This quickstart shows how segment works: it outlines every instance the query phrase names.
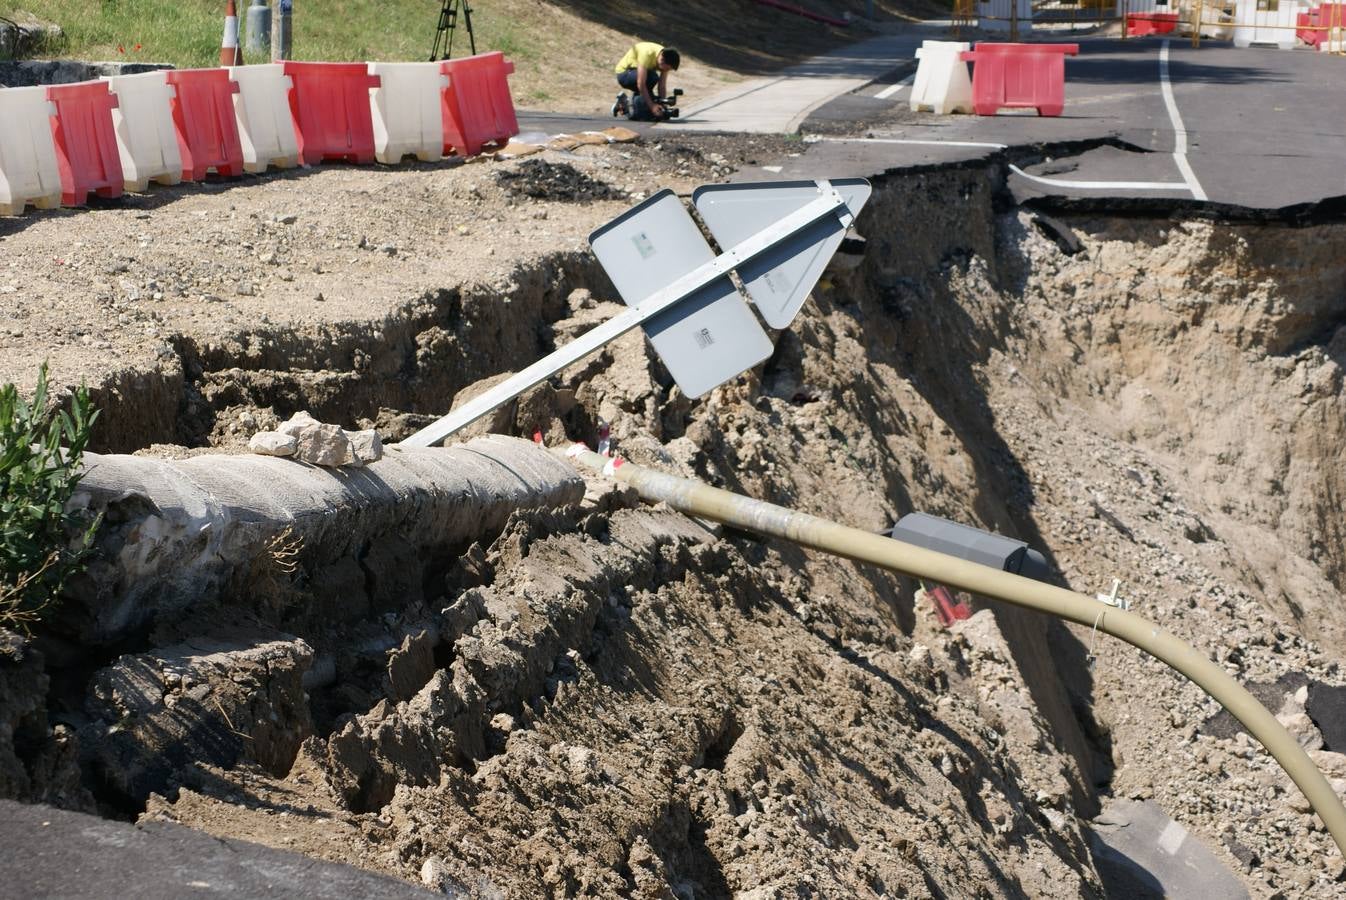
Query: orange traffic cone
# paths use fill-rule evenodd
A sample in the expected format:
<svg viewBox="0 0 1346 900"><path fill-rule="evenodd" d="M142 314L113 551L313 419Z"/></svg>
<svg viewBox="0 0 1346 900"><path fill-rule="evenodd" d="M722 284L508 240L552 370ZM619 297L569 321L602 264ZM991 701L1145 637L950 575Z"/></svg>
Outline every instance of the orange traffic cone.
<svg viewBox="0 0 1346 900"><path fill-rule="evenodd" d="M236 9L235 0L227 0L224 29L220 54L220 66L238 66L244 64L239 43L239 23Z"/></svg>

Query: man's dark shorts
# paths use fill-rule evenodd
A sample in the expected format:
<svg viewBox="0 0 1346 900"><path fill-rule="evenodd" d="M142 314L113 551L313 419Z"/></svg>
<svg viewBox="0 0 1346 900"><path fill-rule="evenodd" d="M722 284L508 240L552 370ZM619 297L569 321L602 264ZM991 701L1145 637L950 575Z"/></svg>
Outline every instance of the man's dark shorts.
<svg viewBox="0 0 1346 900"><path fill-rule="evenodd" d="M616 76L619 86L626 90L638 93L638 69L633 67L626 70Z"/></svg>
<svg viewBox="0 0 1346 900"><path fill-rule="evenodd" d="M632 92L632 96L629 109L628 118L637 121L663 121L667 117L656 117L646 104L639 91L637 79L639 71L635 68L629 68L616 76L618 84L624 89ZM651 74L647 72L647 83L652 95L658 82L656 73L656 82L652 84L648 80Z"/></svg>

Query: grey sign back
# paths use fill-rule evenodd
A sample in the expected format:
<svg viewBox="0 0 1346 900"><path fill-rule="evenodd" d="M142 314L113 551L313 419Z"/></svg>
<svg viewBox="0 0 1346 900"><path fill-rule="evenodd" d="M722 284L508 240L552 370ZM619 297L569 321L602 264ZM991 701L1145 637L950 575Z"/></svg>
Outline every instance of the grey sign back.
<svg viewBox="0 0 1346 900"><path fill-rule="evenodd" d="M646 322L643 327L653 346L684 394L696 398L769 357L774 349L771 342L727 274L695 292L689 298ZM716 258L687 209L672 191L663 190L593 233L590 238L593 251L627 306L635 307L659 290Z"/></svg>

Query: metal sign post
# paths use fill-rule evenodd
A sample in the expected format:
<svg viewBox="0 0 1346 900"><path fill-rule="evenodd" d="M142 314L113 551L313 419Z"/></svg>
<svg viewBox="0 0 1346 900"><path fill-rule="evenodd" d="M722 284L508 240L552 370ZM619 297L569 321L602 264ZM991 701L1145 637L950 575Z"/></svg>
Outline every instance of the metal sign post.
<svg viewBox="0 0 1346 900"><path fill-rule="evenodd" d="M643 327L654 348L683 392L693 399L768 358L774 347L734 284L730 274L736 271L770 327L788 327L871 192L864 178L829 181L704 186L693 197L712 235L727 249L716 257L682 202L671 191L663 190L591 234L589 243L629 309L599 325L401 442L403 446L430 447L634 328Z"/></svg>

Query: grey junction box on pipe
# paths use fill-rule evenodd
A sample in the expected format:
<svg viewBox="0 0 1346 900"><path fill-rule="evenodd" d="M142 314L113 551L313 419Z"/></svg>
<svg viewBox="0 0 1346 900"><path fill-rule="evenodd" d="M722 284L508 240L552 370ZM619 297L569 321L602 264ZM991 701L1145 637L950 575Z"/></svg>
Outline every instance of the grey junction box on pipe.
<svg viewBox="0 0 1346 900"><path fill-rule="evenodd" d="M900 519L890 532L892 538L917 546L1003 571L1040 581L1046 581L1051 573L1045 557L1024 542L924 513L913 512Z"/></svg>

